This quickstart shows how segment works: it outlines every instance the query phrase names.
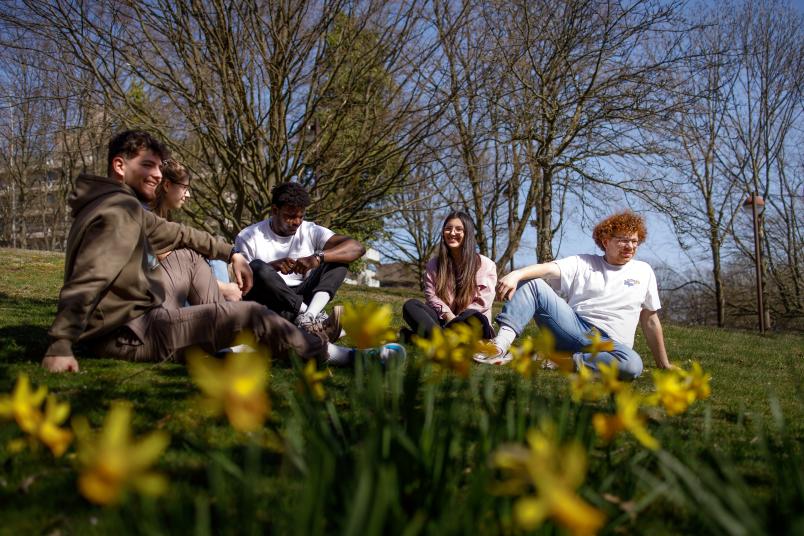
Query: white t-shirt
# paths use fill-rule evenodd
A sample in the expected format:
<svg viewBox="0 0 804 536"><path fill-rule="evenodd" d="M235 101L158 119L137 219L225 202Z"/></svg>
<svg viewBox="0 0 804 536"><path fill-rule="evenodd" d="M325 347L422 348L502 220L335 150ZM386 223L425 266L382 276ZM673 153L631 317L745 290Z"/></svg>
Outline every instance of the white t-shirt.
<svg viewBox="0 0 804 536"><path fill-rule="evenodd" d="M572 309L583 319L604 331L616 342L632 347L641 309L655 311L661 308L655 275L649 264L634 259L623 265L612 265L605 261L603 256L583 254L554 261L560 269L560 292L565 298Z"/></svg>
<svg viewBox="0 0 804 536"><path fill-rule="evenodd" d="M296 259L309 256L323 249L325 244L335 233L329 229L308 221L303 221L297 230L295 234L287 237L278 235L270 228L270 218L245 228L236 236L235 246L245 257L248 262L258 259L264 262L270 262L283 258ZM305 276L293 273L286 275L279 273L289 287L299 286L303 281ZM309 270L306 275L310 274Z"/></svg>

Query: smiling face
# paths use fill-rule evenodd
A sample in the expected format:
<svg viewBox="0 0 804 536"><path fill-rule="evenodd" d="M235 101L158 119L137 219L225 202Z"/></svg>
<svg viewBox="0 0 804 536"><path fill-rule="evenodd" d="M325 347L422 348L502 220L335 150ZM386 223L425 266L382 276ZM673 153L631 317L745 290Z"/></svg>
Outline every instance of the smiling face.
<svg viewBox="0 0 804 536"><path fill-rule="evenodd" d="M164 179L165 181L164 185L165 191L164 203L168 209L173 210L181 208L191 194L189 183L174 182L170 180Z"/></svg>
<svg viewBox="0 0 804 536"><path fill-rule="evenodd" d="M616 265L624 265L634 258L637 249L639 245L639 240L637 231L632 233L619 233L615 236L610 237L603 240L604 252L604 258L609 264Z"/></svg>
<svg viewBox="0 0 804 536"><path fill-rule="evenodd" d="M456 250L460 250L463 244L465 235L465 229L462 221L458 218L452 218L445 222L442 233L442 239L450 251Z"/></svg>
<svg viewBox="0 0 804 536"><path fill-rule="evenodd" d="M112 161L112 171L117 179L131 187L136 193L140 200L149 202L154 200L156 188L162 179L160 167L162 158L152 151L146 149L139 152L137 156L130 158L120 155L114 157Z"/></svg>

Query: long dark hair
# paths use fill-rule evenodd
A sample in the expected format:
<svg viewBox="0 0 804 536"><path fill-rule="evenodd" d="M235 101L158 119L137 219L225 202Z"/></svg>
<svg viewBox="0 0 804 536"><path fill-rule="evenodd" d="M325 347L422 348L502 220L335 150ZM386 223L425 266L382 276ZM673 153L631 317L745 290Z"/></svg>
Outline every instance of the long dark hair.
<svg viewBox="0 0 804 536"><path fill-rule="evenodd" d="M456 314L464 310L473 300L476 289L476 275L480 267L480 257L476 250L477 246L474 225L469 215L461 211L452 211L445 219L442 225L442 233L441 242L438 249L435 285L436 295L444 301L449 293L455 297L449 306ZM455 263L444 240L443 235L447 222L453 219L459 219L464 227L464 236L461 248L460 260Z"/></svg>
<svg viewBox="0 0 804 536"><path fill-rule="evenodd" d="M182 164L175 160L169 159L163 161L160 168L162 175L162 180L157 186L155 193L155 198L151 205L154 213L160 217L165 219L169 219L171 209L165 206L164 202L166 193L165 184L167 180L174 184L189 184L190 180L190 173Z"/></svg>

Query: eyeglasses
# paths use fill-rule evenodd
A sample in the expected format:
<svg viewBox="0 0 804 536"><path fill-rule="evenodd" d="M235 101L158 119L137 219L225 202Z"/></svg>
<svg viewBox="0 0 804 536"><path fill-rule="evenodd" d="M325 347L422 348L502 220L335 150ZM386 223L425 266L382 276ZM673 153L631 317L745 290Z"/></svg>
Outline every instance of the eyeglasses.
<svg viewBox="0 0 804 536"><path fill-rule="evenodd" d="M640 245L640 241L637 239L633 239L622 237L613 237L614 240L616 240L617 244L621 246L632 245L630 246L636 247Z"/></svg>
<svg viewBox="0 0 804 536"><path fill-rule="evenodd" d="M445 227L443 231L444 234L454 233L457 234L464 234L464 228L460 227Z"/></svg>
<svg viewBox="0 0 804 536"><path fill-rule="evenodd" d="M173 180L168 179L171 183L181 188L182 193L187 193L191 191L190 189L190 185L188 184L181 183L172 181Z"/></svg>

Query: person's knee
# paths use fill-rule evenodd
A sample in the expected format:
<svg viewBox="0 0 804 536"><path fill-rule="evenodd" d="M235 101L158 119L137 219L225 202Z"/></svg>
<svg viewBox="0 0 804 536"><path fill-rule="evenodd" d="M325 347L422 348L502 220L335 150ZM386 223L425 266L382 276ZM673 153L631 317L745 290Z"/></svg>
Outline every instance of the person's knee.
<svg viewBox="0 0 804 536"><path fill-rule="evenodd" d="M342 272L345 276L348 272L349 263L325 262L322 266L326 268L326 271L331 272L341 273Z"/></svg>
<svg viewBox="0 0 804 536"><path fill-rule="evenodd" d="M521 296L523 295L530 296L535 300L538 299L539 295L545 292L546 290L551 289L545 281L539 278L522 281L518 285L514 297L511 301L515 298L517 294Z"/></svg>
<svg viewBox="0 0 804 536"><path fill-rule="evenodd" d="M415 299L408 299L403 305L403 312L409 312L419 307L420 307L421 303L419 300Z"/></svg>
<svg viewBox="0 0 804 536"><path fill-rule="evenodd" d="M554 292L551 286L544 280L539 278L528 281L532 287L532 291L536 296L549 292Z"/></svg>
<svg viewBox="0 0 804 536"><path fill-rule="evenodd" d="M626 360L621 361L618 365L619 379L629 381L634 380L640 376L643 370L643 363L641 358L638 354L634 353L628 355Z"/></svg>
<svg viewBox="0 0 804 536"><path fill-rule="evenodd" d="M276 270L269 264L259 259L255 259L248 263L254 273L265 273L276 272Z"/></svg>

